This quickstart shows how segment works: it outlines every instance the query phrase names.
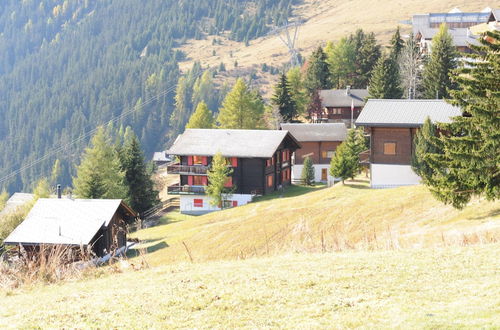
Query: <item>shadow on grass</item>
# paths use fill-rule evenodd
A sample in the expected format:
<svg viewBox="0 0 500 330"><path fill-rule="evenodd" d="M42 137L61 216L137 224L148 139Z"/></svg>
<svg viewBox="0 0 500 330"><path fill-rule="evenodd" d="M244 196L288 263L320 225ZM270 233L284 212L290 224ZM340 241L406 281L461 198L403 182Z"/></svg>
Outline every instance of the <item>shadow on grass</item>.
<svg viewBox="0 0 500 330"><path fill-rule="evenodd" d="M487 213L480 216L475 217L471 217L470 220L480 220L491 217L495 217L500 215L500 208L492 210Z"/></svg>
<svg viewBox="0 0 500 330"><path fill-rule="evenodd" d="M164 241L162 241L155 244L146 248L145 249L147 254L152 253L159 250L163 249L170 246ZM129 249L126 254L127 258L131 259L132 258L138 257L140 254L139 249Z"/></svg>
<svg viewBox="0 0 500 330"><path fill-rule="evenodd" d="M278 198L294 197L306 194L310 192L316 191L328 187L324 184L319 184L319 183L313 186L292 185L285 188L284 192L276 191L270 194L263 196L256 197L253 202L258 202L270 200Z"/></svg>

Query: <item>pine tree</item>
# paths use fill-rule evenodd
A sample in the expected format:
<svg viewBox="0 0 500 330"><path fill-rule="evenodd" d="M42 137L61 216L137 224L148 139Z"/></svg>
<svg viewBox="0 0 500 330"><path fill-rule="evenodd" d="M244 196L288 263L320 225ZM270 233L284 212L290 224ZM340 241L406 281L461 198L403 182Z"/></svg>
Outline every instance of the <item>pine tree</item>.
<svg viewBox="0 0 500 330"><path fill-rule="evenodd" d="M217 153L213 157L210 169L207 173L208 179L208 185L206 188L206 194L210 197L210 201L211 205L215 206L219 206L224 209L224 200L229 199L236 187L229 188L225 187L226 184L233 171L232 169L227 166L225 157L223 157L221 153Z"/></svg>
<svg viewBox="0 0 500 330"><path fill-rule="evenodd" d="M141 213L147 210L159 202L158 191L155 190L154 183L151 177L151 173L147 168L141 148L137 137L134 133L129 139L125 141L122 152L123 154L121 158L121 166L125 176L125 182L128 188L128 200L132 208L137 212Z"/></svg>
<svg viewBox="0 0 500 330"><path fill-rule="evenodd" d="M285 74L281 74L280 79L278 83L275 87L274 96L273 94L272 103L277 106L281 116L285 122L291 122L297 115L297 111L295 103L292 98L289 89L287 78Z"/></svg>
<svg viewBox="0 0 500 330"><path fill-rule="evenodd" d="M430 118L427 117L422 127L417 132L414 139L414 151L412 154L412 168L416 174L420 176L425 184L430 181L434 172L432 166L427 158L427 154L436 154L441 153L436 143L437 136L436 133L436 126L431 122Z"/></svg>
<svg viewBox="0 0 500 330"><path fill-rule="evenodd" d="M314 168L312 160L309 156L304 159L303 167L301 173L301 178L304 184L307 185L313 185L315 178Z"/></svg>
<svg viewBox="0 0 500 330"><path fill-rule="evenodd" d="M186 128L214 128L214 118L212 112L208 108L205 102L201 101L197 106L196 110L191 116L187 124L186 123Z"/></svg>
<svg viewBox="0 0 500 330"><path fill-rule="evenodd" d="M402 51L404 47L404 42L401 37L400 33L400 29L399 26L398 26L396 31L392 37L390 41L391 49L391 56L395 58L397 60Z"/></svg>
<svg viewBox="0 0 500 330"><path fill-rule="evenodd" d="M129 193L125 181L125 176L121 168L120 158L116 151L111 144L111 138L106 134L105 130L101 127L92 138L90 145L83 153L80 165L77 168L77 176L73 178L73 185L75 190L75 194L80 198L90 198L125 199Z"/></svg>
<svg viewBox="0 0 500 330"><path fill-rule="evenodd" d="M425 66L423 76L424 98L433 99L449 98L449 90L454 89L456 85L452 82L450 72L457 67L457 61L458 53L453 43L451 35L449 34L447 25L443 22L438 32L433 38L431 52L429 59Z"/></svg>
<svg viewBox="0 0 500 330"><path fill-rule="evenodd" d="M367 149L366 140L361 129L353 129L355 128L349 130L346 140L341 145L337 147L334 157L331 158L329 173L335 178L341 178L342 182L348 178L354 178L360 171L359 154Z"/></svg>
<svg viewBox="0 0 500 330"><path fill-rule="evenodd" d="M299 67L291 68L287 73L287 79L291 96L296 106L297 111L298 115L303 115L306 111L306 107L308 102L306 93L302 79L302 75Z"/></svg>
<svg viewBox="0 0 500 330"><path fill-rule="evenodd" d="M327 58L325 53L322 48L323 47L319 47L310 55L307 65L307 69L304 82L304 85L310 96L316 90L323 89L327 89L331 88L330 77L329 69L326 60Z"/></svg>
<svg viewBox="0 0 500 330"><path fill-rule="evenodd" d="M381 56L373 70L369 86L369 98L386 99L398 99L402 97L402 91L400 87L398 70L397 69L397 64L392 57Z"/></svg>
<svg viewBox="0 0 500 330"><path fill-rule="evenodd" d="M479 39L481 46L471 46L475 53L467 55L473 59L465 61L464 66L454 72L453 79L458 85L458 89L451 92L451 103L461 108L464 116L454 117L451 123L441 123L437 126L441 131L439 140L443 154L428 154L429 158L434 161L432 182L429 183L431 191L438 199L457 208L464 208L473 196L483 195L490 200L500 199L500 51L500 31L488 32Z"/></svg>
<svg viewBox="0 0 500 330"><path fill-rule="evenodd" d="M245 83L243 79L239 78L231 91L227 95L220 110L217 118L220 128L235 129L253 129L262 128L264 124L263 122L264 106L262 99L258 93L250 90Z"/></svg>
<svg viewBox="0 0 500 330"><path fill-rule="evenodd" d="M377 43L374 33L366 34L360 29L353 35L351 35L349 39L354 46L356 56L354 65L355 67L355 72L353 80L353 88L365 88L367 87L373 70L381 54L380 47Z"/></svg>

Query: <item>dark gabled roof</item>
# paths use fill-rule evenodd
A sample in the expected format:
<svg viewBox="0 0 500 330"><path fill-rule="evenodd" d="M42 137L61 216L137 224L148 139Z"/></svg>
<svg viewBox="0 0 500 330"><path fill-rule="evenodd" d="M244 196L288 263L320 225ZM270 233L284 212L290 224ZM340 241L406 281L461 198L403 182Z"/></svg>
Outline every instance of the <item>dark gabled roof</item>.
<svg viewBox="0 0 500 330"><path fill-rule="evenodd" d="M346 125L343 123L319 123L315 124L303 123L282 123L281 128L288 131L300 142L330 141L343 141L346 139L347 131Z"/></svg>
<svg viewBox="0 0 500 330"><path fill-rule="evenodd" d="M71 199L67 198L59 199L39 199L35 204L23 222L5 239L4 244L26 244L24 245L36 244L88 245L101 227L109 224L117 210L121 207L125 212L135 215L137 214L119 199L110 200L100 199Z"/></svg>
<svg viewBox="0 0 500 330"><path fill-rule="evenodd" d="M365 98L368 97L368 89L349 89L349 93L347 89L340 89L336 90L320 90L319 94L322 101L323 107L350 107L353 102L355 107L362 107L365 103Z"/></svg>
<svg viewBox="0 0 500 330"><path fill-rule="evenodd" d="M369 99L356 121L356 126L387 127L420 127L428 116L434 122L450 122L452 117L460 116L461 112L459 108L449 104L442 100L404 100L382 99Z"/></svg>
<svg viewBox="0 0 500 330"><path fill-rule="evenodd" d="M213 156L219 152L226 157L253 158L268 158L272 157L282 142L288 137L297 148L301 146L296 140L287 130L255 130L233 129L187 129L183 134L179 135L172 146L167 152L170 155L174 155L187 156L191 155L204 156Z"/></svg>
<svg viewBox="0 0 500 330"><path fill-rule="evenodd" d="M499 22L500 20L500 9L493 9L488 19L488 22L493 21Z"/></svg>

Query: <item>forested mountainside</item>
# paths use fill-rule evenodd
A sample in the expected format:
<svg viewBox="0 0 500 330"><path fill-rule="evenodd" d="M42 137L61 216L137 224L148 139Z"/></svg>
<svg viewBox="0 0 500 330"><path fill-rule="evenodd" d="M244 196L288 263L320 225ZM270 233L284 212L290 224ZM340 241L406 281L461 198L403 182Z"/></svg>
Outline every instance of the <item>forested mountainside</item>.
<svg viewBox="0 0 500 330"><path fill-rule="evenodd" d="M207 35L225 34L238 41L246 41L265 34L274 25L282 24L291 12L291 6L298 0L151 0L147 1L133 0L2 0L0 4L0 180L13 171L38 160L54 147L64 146L83 135L82 141L67 147L57 154L7 180L0 183L0 189L7 188L10 192L29 188L37 178L49 175L54 159L59 158L63 166L60 180L63 185L69 185L81 152L89 137L85 134L111 118L133 112L117 121L116 127L130 125L140 138L147 155L167 142L165 136L176 136L173 130L182 128L190 113L172 114L175 107L175 88L180 78L185 89L200 88L202 68L196 64L184 79L176 63L187 55L174 49L190 38L202 38ZM189 96L180 111L193 111ZM215 91L208 93L204 95L217 95ZM170 123L171 116L176 124Z"/></svg>

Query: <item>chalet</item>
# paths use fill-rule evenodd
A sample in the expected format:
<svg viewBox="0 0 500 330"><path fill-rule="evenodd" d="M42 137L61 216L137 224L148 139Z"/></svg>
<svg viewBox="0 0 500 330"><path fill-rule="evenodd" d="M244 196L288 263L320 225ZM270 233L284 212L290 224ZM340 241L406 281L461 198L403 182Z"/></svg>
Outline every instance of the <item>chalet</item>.
<svg viewBox="0 0 500 330"><path fill-rule="evenodd" d="M413 33L419 45L422 54L429 54L432 50L432 39L437 33L441 24L447 24L449 32L453 40L454 44L460 52L467 53L471 53L470 44L478 44L477 37L471 30L474 26L487 23L494 18L494 13L490 8L486 8L481 12L462 12L456 8L448 13L433 13L413 15L411 22Z"/></svg>
<svg viewBox="0 0 500 330"><path fill-rule="evenodd" d="M292 157L292 162L293 166L292 173L292 180L296 180L300 179L305 157L311 157L314 166L316 182L333 182L334 178L329 175L329 166L331 159L335 153L338 146L346 139L347 133L347 129L345 123L322 123L314 124L282 123L281 129L289 131L297 140L301 144L301 148L296 150Z"/></svg>
<svg viewBox="0 0 500 330"><path fill-rule="evenodd" d="M345 123L349 128L351 125L351 121L354 121L358 116L365 103L365 100L368 96L368 89L352 89L348 86L346 89L330 90L320 90L319 94L322 101L323 113L311 119L315 122L336 122Z"/></svg>
<svg viewBox="0 0 500 330"><path fill-rule="evenodd" d="M162 152L154 152L152 160L154 164L158 167L162 167L168 164L171 160L169 156L167 155L165 151L160 151Z"/></svg>
<svg viewBox="0 0 500 330"><path fill-rule="evenodd" d="M230 199L224 202L223 208L243 205L251 201L254 195L264 195L291 184L291 154L301 146L288 131L280 130L248 130L226 129L188 129L179 136L168 151L170 155L177 156L179 160L178 164L167 166L167 173L180 174L180 183L167 188L169 194L180 194L180 209L182 213L191 214L201 214L221 209L220 206L211 206L209 198L205 194L205 188L208 184L207 170L209 169L213 156L220 152L227 160L227 164L234 170L227 183L228 188L233 186L235 190Z"/></svg>
<svg viewBox="0 0 500 330"><path fill-rule="evenodd" d="M450 122L452 117L461 115L460 109L447 103L443 100L405 100L369 99L356 122L356 126L363 126L370 137L370 152L368 161L370 166L371 188L383 188L418 184L421 180L413 171L411 167L411 161L413 150L413 141L416 132L428 116L433 122Z"/></svg>
<svg viewBox="0 0 500 330"><path fill-rule="evenodd" d="M136 218L137 214L121 200L53 198L47 199L41 197L35 204L23 222L5 239L4 244L22 246L26 249L35 249L43 245L48 246L64 246L77 248L90 246L93 252L100 257L126 245L126 223Z"/></svg>

